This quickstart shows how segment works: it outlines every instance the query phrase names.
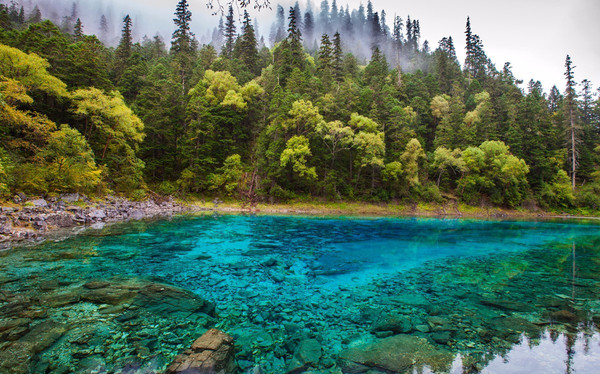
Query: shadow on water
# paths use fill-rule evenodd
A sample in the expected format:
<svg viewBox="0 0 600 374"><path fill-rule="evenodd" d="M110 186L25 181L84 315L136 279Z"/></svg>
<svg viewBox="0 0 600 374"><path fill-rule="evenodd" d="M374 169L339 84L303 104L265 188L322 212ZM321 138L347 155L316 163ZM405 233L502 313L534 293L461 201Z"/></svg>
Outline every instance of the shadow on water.
<svg viewBox="0 0 600 374"><path fill-rule="evenodd" d="M113 225L62 241L0 253L0 373L49 372L159 372L208 328L217 327L236 337L236 360L241 373L259 367L266 373L300 372L311 369L324 373L396 372L497 373L526 372L587 373L600 366L600 226L588 222L562 221L545 222L414 219L309 218L266 216L209 216Z"/></svg>

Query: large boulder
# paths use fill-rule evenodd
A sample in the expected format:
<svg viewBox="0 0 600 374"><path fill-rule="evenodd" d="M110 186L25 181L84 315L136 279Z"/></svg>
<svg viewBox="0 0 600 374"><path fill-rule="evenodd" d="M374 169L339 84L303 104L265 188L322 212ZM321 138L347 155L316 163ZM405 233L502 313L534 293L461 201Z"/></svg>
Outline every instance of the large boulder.
<svg viewBox="0 0 600 374"><path fill-rule="evenodd" d="M93 209L88 213L88 217L93 220L97 220L104 219L106 218L106 214L105 210L101 209Z"/></svg>
<svg viewBox="0 0 600 374"><path fill-rule="evenodd" d="M135 298L133 304L160 315L172 313L185 313L190 314L203 313L210 316L215 316L215 305L197 296L191 292L175 287L159 284L151 283L139 289Z"/></svg>
<svg viewBox="0 0 600 374"><path fill-rule="evenodd" d="M44 208L48 207L48 204L46 200L42 199L38 199L34 200L31 200L30 202L34 207L39 208Z"/></svg>
<svg viewBox="0 0 600 374"><path fill-rule="evenodd" d="M83 200L83 196L78 193L67 193L69 194L64 194L60 196L60 199L65 202L70 203L79 202L77 201Z"/></svg>
<svg viewBox="0 0 600 374"><path fill-rule="evenodd" d="M442 349L436 348L425 339L420 337L402 334L383 339L379 339L374 342L356 346L342 352L339 357L339 365L344 373L365 373L371 370L377 370L394 373L421 372L423 367L427 366L435 372L448 372L454 359L452 352Z"/></svg>
<svg viewBox="0 0 600 374"><path fill-rule="evenodd" d="M234 361L234 345L233 338L223 332L216 329L211 329L204 334L193 343L190 349L179 355L175 359L167 369L166 374L224 374L233 372L235 370Z"/></svg>
<svg viewBox="0 0 600 374"><path fill-rule="evenodd" d="M64 212L57 213L51 214L46 217L46 223L52 226L57 227L70 227L76 225L72 215L68 213Z"/></svg>
<svg viewBox="0 0 600 374"><path fill-rule="evenodd" d="M391 331L397 333L410 333L413 329L413 325L411 320L408 316L396 314L384 314L373 324L372 331Z"/></svg>
<svg viewBox="0 0 600 374"><path fill-rule="evenodd" d="M315 339L305 339L300 342L293 357L288 364L287 373L290 374L303 373L311 367L317 366L322 356L322 348L320 343Z"/></svg>

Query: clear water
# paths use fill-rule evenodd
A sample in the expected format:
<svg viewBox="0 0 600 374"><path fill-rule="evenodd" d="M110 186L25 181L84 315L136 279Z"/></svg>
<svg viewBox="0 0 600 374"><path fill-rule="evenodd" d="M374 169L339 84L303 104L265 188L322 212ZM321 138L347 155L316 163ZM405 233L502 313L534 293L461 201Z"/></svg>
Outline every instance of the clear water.
<svg viewBox="0 0 600 374"><path fill-rule="evenodd" d="M285 373L297 362L299 342L316 338L323 353L307 366L319 372L339 373L344 367L341 357L350 348L362 347L401 332L384 324L392 316L401 316L410 322L402 332L426 339L433 348L451 352L453 359L439 371L500 373L537 372L593 373L600 364L600 224L588 221L501 221L400 218L331 218L272 216L208 215L151 222L136 222L89 230L71 239L0 252L0 372L159 372L208 328L217 327L235 336L238 351L236 358L240 373L259 367L266 373ZM140 290L158 284L173 285L175 294L165 306L153 302L152 295L140 297ZM193 294L216 305L216 311L200 310ZM106 282L99 290L89 281ZM31 343L34 335L44 343Z"/></svg>

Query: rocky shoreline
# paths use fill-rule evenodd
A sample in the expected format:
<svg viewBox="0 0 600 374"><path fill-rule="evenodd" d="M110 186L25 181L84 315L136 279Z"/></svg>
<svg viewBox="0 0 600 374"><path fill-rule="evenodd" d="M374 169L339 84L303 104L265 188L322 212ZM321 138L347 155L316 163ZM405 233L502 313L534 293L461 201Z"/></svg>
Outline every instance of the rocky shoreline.
<svg viewBox="0 0 600 374"><path fill-rule="evenodd" d="M112 196L106 196L103 200L94 202L84 195L75 193L62 195L56 198L45 199L39 198L29 198L22 194L15 196L10 206L0 206L0 250L7 249L16 243L40 241L52 235L60 236L61 232L68 236L72 235L74 230L90 226L101 226L107 223L165 217L183 213L192 209L174 201L172 197L150 199L143 201L134 201Z"/></svg>

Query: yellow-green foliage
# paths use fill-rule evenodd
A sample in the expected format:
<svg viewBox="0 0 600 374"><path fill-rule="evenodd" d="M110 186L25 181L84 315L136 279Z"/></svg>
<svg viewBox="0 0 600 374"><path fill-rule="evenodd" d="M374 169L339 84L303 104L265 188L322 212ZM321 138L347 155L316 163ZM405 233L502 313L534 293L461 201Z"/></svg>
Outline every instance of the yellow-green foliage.
<svg viewBox="0 0 600 374"><path fill-rule="evenodd" d="M303 136L294 136L289 139L286 145L286 149L281 153L280 160L281 166L285 167L290 163L293 171L298 174L301 178L305 178L309 180L313 180L317 178L316 170L315 167L307 167L307 158L311 157L311 152L308 140Z"/></svg>
<svg viewBox="0 0 600 374"><path fill-rule="evenodd" d="M486 141L478 147L469 147L463 152L462 157L466 167L465 175L458 181L458 189L464 200L468 202L475 202L484 194L490 197L493 203L501 205L516 206L522 202L527 189L526 175L530 171L524 160L510 154L508 146L500 141Z"/></svg>
<svg viewBox="0 0 600 374"><path fill-rule="evenodd" d="M144 137L144 126L142 122L123 101L123 97L116 91L106 94L95 88L89 88L76 90L71 97L74 103L72 111L81 121L81 127L99 161L107 167L108 177L114 187L120 191L130 192L143 186L142 172L144 164L135 154Z"/></svg>
<svg viewBox="0 0 600 374"><path fill-rule="evenodd" d="M211 183L210 190L218 190L223 189L227 195L231 196L238 187L242 179L244 171L244 167L241 161L240 155L235 154L228 157L224 162L223 166L209 177Z"/></svg>
<svg viewBox="0 0 600 374"><path fill-rule="evenodd" d="M6 161L5 160L5 156L3 151L0 147L0 198L7 198L10 194L10 190L8 184L8 175L7 168L5 165Z"/></svg>
<svg viewBox="0 0 600 374"><path fill-rule="evenodd" d="M61 125L60 131L53 132L45 149L39 154L44 162L43 173L50 191L61 192L77 191L82 192L93 191L101 182L101 171L96 165L92 151L89 145L83 136L76 130L71 128L67 125Z"/></svg>
<svg viewBox="0 0 600 374"><path fill-rule="evenodd" d="M21 109L21 106L33 104L32 92L42 92L50 96L61 98L67 96L66 85L61 81L47 72L48 65L47 61L34 54L27 54L19 50L0 44L0 131L3 135L2 143L8 151L16 151L23 152L22 156L30 157L41 148L51 132L56 129L56 125L42 114Z"/></svg>
<svg viewBox="0 0 600 374"><path fill-rule="evenodd" d="M0 81L13 80L18 82L29 92L38 90L57 97L63 97L67 95L66 86L62 81L46 72L49 64L46 60L34 54L27 54L15 48L0 44Z"/></svg>
<svg viewBox="0 0 600 374"><path fill-rule="evenodd" d="M200 97L205 100L205 104L209 106L222 106L231 108L242 111L246 110L249 103L264 92L264 89L254 81L248 82L245 86L241 87L238 83L237 79L227 71L217 71L207 70L201 82L189 92L190 98L196 98Z"/></svg>
<svg viewBox="0 0 600 374"><path fill-rule="evenodd" d="M413 138L408 143L406 147L404 152L401 157L401 160L404 170L405 177L410 187L414 187L420 185L419 176L419 172L423 161L427 159L424 151L419 141Z"/></svg>

